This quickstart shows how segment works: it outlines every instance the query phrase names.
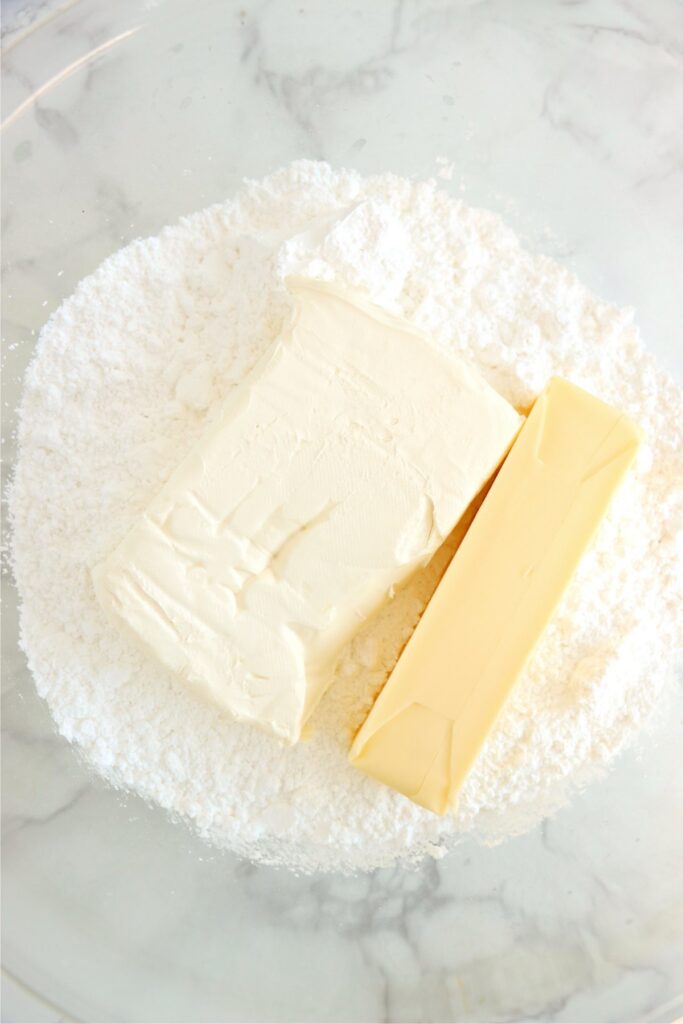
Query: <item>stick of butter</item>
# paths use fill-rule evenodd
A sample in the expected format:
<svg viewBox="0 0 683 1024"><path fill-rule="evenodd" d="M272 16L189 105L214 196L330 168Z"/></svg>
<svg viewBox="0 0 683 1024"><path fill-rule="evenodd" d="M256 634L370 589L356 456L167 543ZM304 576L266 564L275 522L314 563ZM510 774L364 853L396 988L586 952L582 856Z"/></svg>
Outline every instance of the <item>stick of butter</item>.
<svg viewBox="0 0 683 1024"><path fill-rule="evenodd" d="M634 459L640 440L638 429L623 414L562 379L553 379L538 400L397 664L354 741L350 755L352 764L439 815L454 807L460 789L504 703L552 615L608 507L611 497Z"/></svg>
<svg viewBox="0 0 683 1024"><path fill-rule="evenodd" d="M471 367L396 318L327 284L291 278L294 311L277 341L248 378L228 399L219 418L176 471L121 545L92 574L99 599L165 664L205 698L238 719L256 723L291 743L330 682L341 647L386 599L388 591L430 557L498 466L519 429L521 418Z"/></svg>

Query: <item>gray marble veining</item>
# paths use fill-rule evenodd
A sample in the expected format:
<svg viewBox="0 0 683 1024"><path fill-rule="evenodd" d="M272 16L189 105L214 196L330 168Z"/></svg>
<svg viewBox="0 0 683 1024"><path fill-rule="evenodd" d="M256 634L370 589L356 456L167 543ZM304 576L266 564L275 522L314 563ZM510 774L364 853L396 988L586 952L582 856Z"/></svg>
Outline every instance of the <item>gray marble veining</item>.
<svg viewBox="0 0 683 1024"><path fill-rule="evenodd" d="M648 344L683 378L680 290L683 69L683 14L675 0L568 0L547 4L498 0L373 0L372 4L326 0L133 0L44 3L4 2L4 381L10 414L40 325L79 279L118 246L234 191L244 175L255 177L298 156L320 157L361 170L442 176L444 189L501 212L528 241L572 266L596 291L635 308ZM8 577L3 625L3 959L8 972L4 1017L9 1020L98 1020L595 1021L672 1020L683 1012L682 779L680 768L683 704L674 698L656 728L620 760L613 773L540 828L492 849L465 842L442 861L364 876L303 878L251 865L212 850L139 799L113 792L93 777L55 731L16 646L17 621ZM2 424L7 456L13 457L12 415Z"/></svg>

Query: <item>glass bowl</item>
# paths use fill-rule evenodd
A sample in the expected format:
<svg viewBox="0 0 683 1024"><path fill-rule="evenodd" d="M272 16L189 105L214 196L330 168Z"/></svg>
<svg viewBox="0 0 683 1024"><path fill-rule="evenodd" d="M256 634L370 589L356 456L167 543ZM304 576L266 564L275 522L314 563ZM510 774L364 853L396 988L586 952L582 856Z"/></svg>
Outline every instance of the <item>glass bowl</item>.
<svg viewBox="0 0 683 1024"><path fill-rule="evenodd" d="M595 292L635 308L647 342L679 378L683 377L680 292L681 210L676 144L683 81L675 50L681 27L680 6L661 0L639 10L615 1L553 4L430 0L270 0L116 0L81 0L62 4L40 3L4 41L4 436L6 473L14 457L13 418L23 373L40 326L78 281L121 245L233 193L245 176L257 177L298 157L325 159L336 165L439 178L444 189L502 213L527 243L569 264ZM3 626L3 948L6 1020L262 1021L481 1020L672 1020L683 981L683 918L680 879L682 705L673 703L663 724L619 761L612 774L539 829L492 849L464 842L442 861L355 877L304 877L251 865L209 848L160 812L97 781L55 731L18 648L15 595L6 572Z"/></svg>

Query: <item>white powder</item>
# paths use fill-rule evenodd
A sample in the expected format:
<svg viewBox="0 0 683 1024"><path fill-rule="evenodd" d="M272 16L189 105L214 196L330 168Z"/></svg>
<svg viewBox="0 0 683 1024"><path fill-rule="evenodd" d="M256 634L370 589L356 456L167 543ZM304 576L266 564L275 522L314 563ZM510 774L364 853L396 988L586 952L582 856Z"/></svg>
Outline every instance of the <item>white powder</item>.
<svg viewBox="0 0 683 1024"><path fill-rule="evenodd" d="M528 828L564 801L572 788L594 778L636 733L661 698L681 631L681 505L683 400L680 392L642 347L630 315L591 296L569 272L546 258L529 255L496 216L466 206L426 184L387 175L367 179L317 163L299 162L245 189L236 199L191 216L154 239L134 243L110 258L77 288L45 327L27 377L20 418L20 453L12 495L15 571L22 599L21 638L40 693L48 702L60 730L102 775L191 820L205 838L255 860L288 865L299 871L363 869L441 853L466 831L491 841ZM563 375L629 413L643 426L649 442L471 774L456 813L440 819L354 770L346 761L350 739L412 630L449 554L443 551L349 646L339 667L338 679L311 720L310 738L292 749L203 705L108 624L95 600L89 570L118 543L214 414L219 403L277 335L286 303L280 277L294 268L361 288L475 362L492 385L517 406L528 405L552 373Z"/></svg>

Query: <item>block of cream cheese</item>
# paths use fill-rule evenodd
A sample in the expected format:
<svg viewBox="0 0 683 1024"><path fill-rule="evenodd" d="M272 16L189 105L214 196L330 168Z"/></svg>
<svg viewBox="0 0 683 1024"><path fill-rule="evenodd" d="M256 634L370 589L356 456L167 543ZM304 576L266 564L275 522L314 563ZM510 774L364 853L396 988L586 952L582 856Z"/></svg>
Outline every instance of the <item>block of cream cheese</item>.
<svg viewBox="0 0 683 1024"><path fill-rule="evenodd" d="M172 476L121 545L93 573L98 598L166 665L208 700L236 718L255 723L292 743L330 682L340 648L387 597L388 591L430 557L504 458L522 419L468 364L373 305L326 284L299 278L288 280L294 310L277 341L246 380L226 401L222 414Z"/></svg>
<svg viewBox="0 0 683 1024"><path fill-rule="evenodd" d="M564 380L553 379L538 400L397 664L352 744L351 761L359 768L440 815L450 809L503 704L538 641L606 511L611 498L633 460L639 444L639 430L624 415Z"/></svg>

